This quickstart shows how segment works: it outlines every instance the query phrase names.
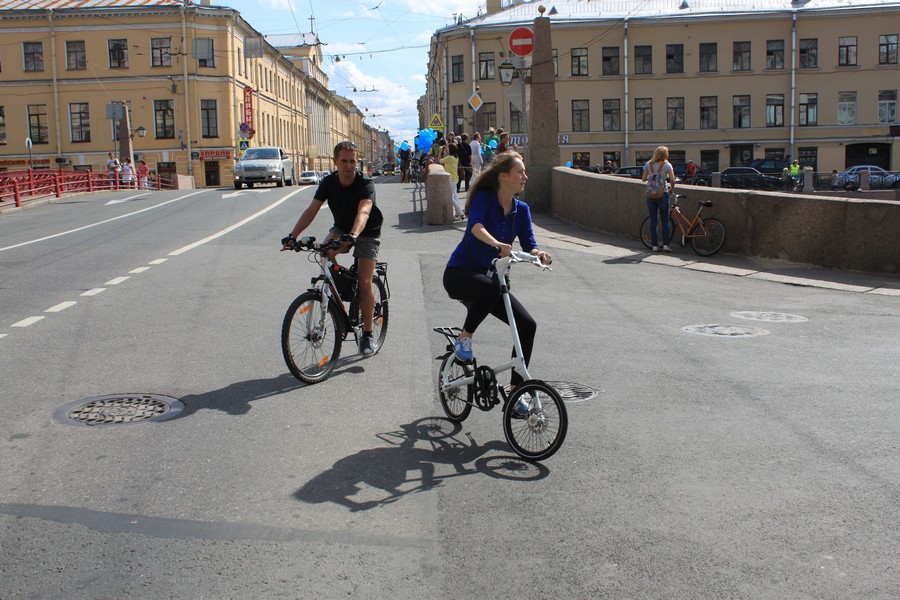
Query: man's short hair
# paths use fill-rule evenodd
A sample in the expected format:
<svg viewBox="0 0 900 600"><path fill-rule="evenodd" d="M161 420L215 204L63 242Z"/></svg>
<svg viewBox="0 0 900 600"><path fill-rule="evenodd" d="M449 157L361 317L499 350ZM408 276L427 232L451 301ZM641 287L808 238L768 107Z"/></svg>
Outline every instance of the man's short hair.
<svg viewBox="0 0 900 600"><path fill-rule="evenodd" d="M334 148L333 158L337 159L341 151L350 150L358 152L358 146L354 142L348 141L339 142Z"/></svg>

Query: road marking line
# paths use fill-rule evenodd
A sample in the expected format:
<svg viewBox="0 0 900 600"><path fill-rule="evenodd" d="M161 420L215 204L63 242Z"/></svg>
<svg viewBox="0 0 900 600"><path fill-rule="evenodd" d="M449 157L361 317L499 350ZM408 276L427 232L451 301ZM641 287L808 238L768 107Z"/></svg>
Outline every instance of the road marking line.
<svg viewBox="0 0 900 600"><path fill-rule="evenodd" d="M139 274L144 272L150 269L152 267L146 266L142 267L138 267L128 272L134 274Z"/></svg>
<svg viewBox="0 0 900 600"><path fill-rule="evenodd" d="M108 202L104 205L109 205L118 203L122 203L130 200L144 197L149 196L149 193L143 193L145 194L140 194L121 199L115 199Z"/></svg>
<svg viewBox="0 0 900 600"><path fill-rule="evenodd" d="M60 312L68 308L77 304L77 301L65 301L50 308L44 311L50 313L55 313Z"/></svg>
<svg viewBox="0 0 900 600"><path fill-rule="evenodd" d="M158 259L154 260L147 264L154 265L158 265L163 263L167 261L169 259L162 258L164 259Z"/></svg>
<svg viewBox="0 0 900 600"><path fill-rule="evenodd" d="M117 285L129 279L129 277L125 276L122 276L115 278L105 283L105 285Z"/></svg>
<svg viewBox="0 0 900 600"><path fill-rule="evenodd" d="M81 296L93 296L98 294L106 290L106 288L93 288L82 293Z"/></svg>
<svg viewBox="0 0 900 600"><path fill-rule="evenodd" d="M12 327L27 327L45 318L44 316L33 316L22 320L10 326Z"/></svg>
<svg viewBox="0 0 900 600"><path fill-rule="evenodd" d="M65 235L77 232L141 213L175 202L197 194L202 193L207 190L201 190L152 206L129 213L70 230L51 235L6 247L0 247L0 252L44 241Z"/></svg>
<svg viewBox="0 0 900 600"><path fill-rule="evenodd" d="M9 334L2 333L4 334L0 334L0 338L6 337Z"/></svg>
<svg viewBox="0 0 900 600"><path fill-rule="evenodd" d="M294 195L304 190L302 188L294 191L265 208L230 226L220 231L200 240L169 253L169 256L176 256L182 254L213 240L223 236L245 224L250 222L255 219L278 206Z"/></svg>

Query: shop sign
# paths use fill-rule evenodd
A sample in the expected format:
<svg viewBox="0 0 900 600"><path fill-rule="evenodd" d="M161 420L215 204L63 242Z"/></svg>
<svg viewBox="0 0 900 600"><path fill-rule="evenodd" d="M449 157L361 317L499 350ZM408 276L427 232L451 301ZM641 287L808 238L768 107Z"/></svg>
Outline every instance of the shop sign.
<svg viewBox="0 0 900 600"><path fill-rule="evenodd" d="M224 160L231 159L233 155L233 151L229 149L219 149L217 150L201 150L199 158L202 160Z"/></svg>

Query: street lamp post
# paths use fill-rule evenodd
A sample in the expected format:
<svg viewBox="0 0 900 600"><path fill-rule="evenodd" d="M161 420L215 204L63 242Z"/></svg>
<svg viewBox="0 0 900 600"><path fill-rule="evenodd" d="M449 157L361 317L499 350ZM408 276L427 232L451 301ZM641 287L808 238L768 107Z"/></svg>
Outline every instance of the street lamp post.
<svg viewBox="0 0 900 600"><path fill-rule="evenodd" d="M520 123L522 131L522 145L527 147L527 113L526 83L530 83L530 68L525 66L525 57L520 57L520 66L517 67L507 59L498 66L498 71L501 85L507 87L511 85L514 77L518 74L520 79L521 103L521 114Z"/></svg>

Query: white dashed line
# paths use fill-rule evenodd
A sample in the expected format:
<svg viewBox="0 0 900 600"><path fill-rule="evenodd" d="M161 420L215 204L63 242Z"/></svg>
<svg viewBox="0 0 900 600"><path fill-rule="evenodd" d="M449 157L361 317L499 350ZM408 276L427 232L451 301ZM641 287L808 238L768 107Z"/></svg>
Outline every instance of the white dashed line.
<svg viewBox="0 0 900 600"><path fill-rule="evenodd" d="M154 265L158 265L163 263L167 261L169 259L163 258L162 259L158 259L154 260L147 264Z"/></svg>
<svg viewBox="0 0 900 600"><path fill-rule="evenodd" d="M105 283L105 285L117 285L129 279L130 277L125 276L121 276L113 279Z"/></svg>
<svg viewBox="0 0 900 600"><path fill-rule="evenodd" d="M82 293L81 296L94 296L106 290L106 288L93 288Z"/></svg>
<svg viewBox="0 0 900 600"><path fill-rule="evenodd" d="M44 316L34 316L27 318L20 321L10 326L12 327L27 327L45 318Z"/></svg>
<svg viewBox="0 0 900 600"><path fill-rule="evenodd" d="M9 334L2 333L4 334L0 334L0 338L6 337Z"/></svg>
<svg viewBox="0 0 900 600"><path fill-rule="evenodd" d="M77 304L77 301L67 301L56 305L44 311L50 313L55 313L60 312L68 308Z"/></svg>
<svg viewBox="0 0 900 600"><path fill-rule="evenodd" d="M144 272L150 269L151 267L146 266L144 267L139 267L129 271L129 273L134 274L139 274Z"/></svg>

